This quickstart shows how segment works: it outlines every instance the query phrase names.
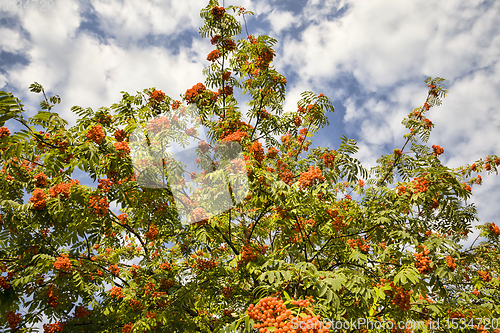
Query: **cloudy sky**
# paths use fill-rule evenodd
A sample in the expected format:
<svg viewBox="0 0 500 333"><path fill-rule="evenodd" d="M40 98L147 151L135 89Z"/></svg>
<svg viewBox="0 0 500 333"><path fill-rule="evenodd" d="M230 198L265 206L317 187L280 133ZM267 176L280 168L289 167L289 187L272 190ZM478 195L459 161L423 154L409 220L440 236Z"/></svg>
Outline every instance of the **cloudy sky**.
<svg viewBox="0 0 500 333"><path fill-rule="evenodd" d="M368 168L376 165L376 159L403 145L406 129L400 122L414 108L423 104L428 90L423 81L429 76L446 78L444 85L450 92L442 106L432 109L427 115L436 126L427 145L437 144L444 148L442 163L451 167L470 164L490 154L500 154L500 113L496 111L500 103L500 24L500 2L473 0L425 1L421 0L331 0L225 1L224 5L242 6L254 12L254 16L246 17L248 32L253 35L266 34L278 40L273 66L288 79L285 111L294 111L301 92L309 90L330 96L336 109L329 117L331 125L316 136L314 145L337 149L342 134L357 141L360 150L356 155ZM29 92L28 86L35 81L41 83L49 94L59 94L63 102L54 110L74 125L76 118L69 108L75 105L97 109L119 101L123 90L133 94L146 88L156 87L175 99L196 83L205 81L201 70L210 64L205 58L213 48L209 40L201 38L197 30L203 23L199 13L209 0L176 1L166 0L123 1L118 0L64 1L48 1L46 7L36 6L8 7L9 0L4 0L0 9L0 90L10 91L23 100L29 117L39 109L40 95ZM500 222L500 214L494 202L500 202L500 176L483 174L483 186L473 186L473 202L477 205L481 222ZM14 123L7 123L13 130L18 126Z"/></svg>

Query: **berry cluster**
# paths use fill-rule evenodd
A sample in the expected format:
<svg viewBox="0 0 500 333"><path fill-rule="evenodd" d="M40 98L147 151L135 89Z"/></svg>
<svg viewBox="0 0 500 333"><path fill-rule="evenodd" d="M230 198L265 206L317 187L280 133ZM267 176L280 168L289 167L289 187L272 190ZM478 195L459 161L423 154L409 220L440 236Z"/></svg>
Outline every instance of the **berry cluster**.
<svg viewBox="0 0 500 333"><path fill-rule="evenodd" d="M480 277L481 277L484 282L488 282L492 280L492 278L490 274L488 272L479 270L477 272Z"/></svg>
<svg viewBox="0 0 500 333"><path fill-rule="evenodd" d="M406 311L407 311L411 308L410 301L410 296L411 292L406 290L402 287L396 287L394 290L394 295L392 301L393 304L398 306L401 310Z"/></svg>
<svg viewBox="0 0 500 333"><path fill-rule="evenodd" d="M88 203L92 213L100 217L107 215L109 207L109 204L106 197L102 197L101 199L96 195L91 195Z"/></svg>
<svg viewBox="0 0 500 333"><path fill-rule="evenodd" d="M394 149L393 151L394 155L398 157L402 156L402 153L400 149Z"/></svg>
<svg viewBox="0 0 500 333"><path fill-rule="evenodd" d="M249 150L253 157L260 163L262 162L265 156L264 149L262 148L262 144L257 141L256 140L250 148L249 146Z"/></svg>
<svg viewBox="0 0 500 333"><path fill-rule="evenodd" d="M194 136L196 133L196 128L195 130L192 126L191 128L186 129L185 133L190 136Z"/></svg>
<svg viewBox="0 0 500 333"><path fill-rule="evenodd" d="M320 182L324 182L325 178L322 175L320 167L310 166L308 171L301 174L299 180L298 180L301 189L305 189L311 186Z"/></svg>
<svg viewBox="0 0 500 333"><path fill-rule="evenodd" d="M129 301L129 305L132 309L134 311L139 311L143 309L143 306L140 301L139 301L135 299L130 299Z"/></svg>
<svg viewBox="0 0 500 333"><path fill-rule="evenodd" d="M61 256L57 258L53 265L54 268L63 272L71 272L71 263L67 254L61 254Z"/></svg>
<svg viewBox="0 0 500 333"><path fill-rule="evenodd" d="M130 153L131 151L130 147L128 146L127 142L123 141L121 142L115 142L114 145L116 150L119 151L119 157L123 157Z"/></svg>
<svg viewBox="0 0 500 333"><path fill-rule="evenodd" d="M330 168L334 166L335 159L336 155L336 152L332 151L326 153L322 156L323 164L326 166L324 167Z"/></svg>
<svg viewBox="0 0 500 333"><path fill-rule="evenodd" d="M149 101L152 107L155 103L159 103L163 101L165 97L165 93L164 93L160 90L154 90L152 93L151 98L150 96Z"/></svg>
<svg viewBox="0 0 500 333"><path fill-rule="evenodd" d="M190 213L191 217L191 222L193 223L197 223L197 225L204 225L208 223L208 218L209 218L204 208L199 207L195 209Z"/></svg>
<svg viewBox="0 0 500 333"><path fill-rule="evenodd" d="M148 231L144 235L146 239L150 240L154 240L158 234L158 229L153 225L149 227Z"/></svg>
<svg viewBox="0 0 500 333"><path fill-rule="evenodd" d="M178 108L179 108L179 107L181 103L179 100L175 100L177 101L172 102L171 106L173 110L174 108L174 110Z"/></svg>
<svg viewBox="0 0 500 333"><path fill-rule="evenodd" d="M215 20L217 21L221 19L223 16L225 12L225 8L224 7L214 6L211 10L212 15L214 19Z"/></svg>
<svg viewBox="0 0 500 333"><path fill-rule="evenodd" d="M122 129L118 130L116 130L114 134L114 138L119 142L121 142L125 140L127 136L127 133Z"/></svg>
<svg viewBox="0 0 500 333"><path fill-rule="evenodd" d="M131 333L131 332L133 325L130 321L128 324L124 325L123 329L122 327L122 332L125 333Z"/></svg>
<svg viewBox="0 0 500 333"><path fill-rule="evenodd" d="M87 309L83 306L77 306L75 310L75 312L73 316L76 318L83 318L89 315L90 314L90 310Z"/></svg>
<svg viewBox="0 0 500 333"><path fill-rule="evenodd" d="M230 77L231 73L230 71L227 71L223 73L222 76L223 81L227 81Z"/></svg>
<svg viewBox="0 0 500 333"><path fill-rule="evenodd" d="M50 305L52 308L56 308L57 307L59 303L58 302L59 296L57 293L57 291L54 285L49 285L47 293L49 307Z"/></svg>
<svg viewBox="0 0 500 333"><path fill-rule="evenodd" d="M168 129L170 126L171 121L167 118L163 116L155 118L148 123L147 128L148 133L155 134L159 133L160 132L164 129Z"/></svg>
<svg viewBox="0 0 500 333"><path fill-rule="evenodd" d="M427 191L428 189L429 182L422 176L423 177L415 177L413 181L412 180L412 184L415 190L415 192L419 192L423 193Z"/></svg>
<svg viewBox="0 0 500 333"><path fill-rule="evenodd" d="M233 291L233 288L231 287L224 287L222 290L223 297L227 299L228 298L230 297Z"/></svg>
<svg viewBox="0 0 500 333"><path fill-rule="evenodd" d="M0 127L0 140L4 138L5 137L10 136L10 132L8 128L6 127Z"/></svg>
<svg viewBox="0 0 500 333"><path fill-rule="evenodd" d="M64 325L65 324L61 322L57 322L53 324L45 324L43 325L44 331L44 333L52 333L63 332Z"/></svg>
<svg viewBox="0 0 500 333"><path fill-rule="evenodd" d="M250 244L245 244L247 245L244 245L241 251L241 258L237 263L237 268L238 268L243 265L256 259L257 259L257 255L258 251L251 246Z"/></svg>
<svg viewBox="0 0 500 333"><path fill-rule="evenodd" d="M228 96L233 94L233 87L227 85L222 89L219 88L217 95L223 95Z"/></svg>
<svg viewBox="0 0 500 333"><path fill-rule="evenodd" d="M31 198L30 197L30 202L32 202L35 210L42 210L45 208L46 204L46 196L45 192L41 189L38 188L34 190L34 191Z"/></svg>
<svg viewBox="0 0 500 333"><path fill-rule="evenodd" d="M13 311L9 311L7 314L7 319L11 330L15 330L20 322L21 322L21 315L20 313L16 313L16 315Z"/></svg>
<svg viewBox="0 0 500 333"><path fill-rule="evenodd" d="M434 145L432 146L433 150L433 155L436 156L440 155L444 153L444 149L437 145Z"/></svg>
<svg viewBox="0 0 500 333"><path fill-rule="evenodd" d="M447 267L452 271L454 271L457 265L455 262L455 259L448 255L447 255L446 259L447 263Z"/></svg>
<svg viewBox="0 0 500 333"><path fill-rule="evenodd" d="M105 136L104 131L103 133L102 127L98 125L99 126L96 126L92 127L86 135L86 137L90 140L91 140L97 144L101 144Z"/></svg>
<svg viewBox="0 0 500 333"><path fill-rule="evenodd" d="M267 157L268 159L272 159L276 158L277 154L278 156L279 151L274 147L270 147L268 150Z"/></svg>
<svg viewBox="0 0 500 333"><path fill-rule="evenodd" d="M311 314L303 314L299 317L301 322L307 322L308 324L306 328L295 328L295 323L291 320L294 318L291 311L287 309L286 305L280 300L275 297L268 297L261 299L257 305L250 304L247 310L250 318L260 323L254 324L254 328L259 330L260 333L266 333L270 332L281 333L303 333L307 332L316 333L326 333L331 330L324 328L324 324L320 320L320 315L314 316ZM311 302L310 298L305 300L292 300L292 304L297 306L306 308L311 306Z"/></svg>
<svg viewBox="0 0 500 333"><path fill-rule="evenodd" d="M160 283L160 289L163 290L169 290L174 284L175 286L175 280L171 279L162 279Z"/></svg>
<svg viewBox="0 0 500 333"><path fill-rule="evenodd" d="M228 135L223 138L223 141L227 141L228 142L232 141L236 141L239 143L241 143L242 138L247 137L248 139L248 134L239 130L237 130L237 131Z"/></svg>
<svg viewBox="0 0 500 333"><path fill-rule="evenodd" d="M214 62L218 59L221 55L220 51L216 50L212 50L208 55L206 59L209 61Z"/></svg>
<svg viewBox="0 0 500 333"><path fill-rule="evenodd" d="M109 192L111 189L113 185L113 180L109 179L98 179L98 183L99 183L97 187L100 190L104 192Z"/></svg>
<svg viewBox="0 0 500 333"><path fill-rule="evenodd" d="M197 269L201 271L210 269L214 268L218 266L218 262L213 259L207 260L208 259L198 258L196 261L196 265Z"/></svg>
<svg viewBox="0 0 500 333"><path fill-rule="evenodd" d="M196 101L194 99L200 94L206 90L206 89L205 85L201 83L197 83L191 88L186 90L185 96L187 104L191 104L192 103Z"/></svg>
<svg viewBox="0 0 500 333"><path fill-rule="evenodd" d="M62 194L64 198L68 198L70 194L70 188L74 185L78 185L80 181L76 180L72 180L71 182L67 183L61 183L54 186L49 189L49 195L53 198L57 197L60 194Z"/></svg>
<svg viewBox="0 0 500 333"><path fill-rule="evenodd" d="M348 239L347 242L351 248L356 249L354 248L359 248L361 251L368 252L370 248L370 247L367 242L364 238L359 238L361 239Z"/></svg>
<svg viewBox="0 0 500 333"><path fill-rule="evenodd" d="M47 184L47 176L43 173L39 173L33 177L36 181L36 182L35 186L40 187L45 187Z"/></svg>
<svg viewBox="0 0 500 333"><path fill-rule="evenodd" d="M293 121L296 127L298 127L302 124L302 120L300 116L295 116Z"/></svg>
<svg viewBox="0 0 500 333"><path fill-rule="evenodd" d="M124 298L125 296L123 293L122 288L115 286L110 289L110 296L119 299Z"/></svg>
<svg viewBox="0 0 500 333"><path fill-rule="evenodd" d="M120 271L120 269L117 264L113 264L115 265L110 265L108 268L108 269L111 273L112 275L117 276L118 276L118 275Z"/></svg>
<svg viewBox="0 0 500 333"><path fill-rule="evenodd" d="M431 252L425 248L425 245L423 248L423 252L413 253L414 257L416 261L415 266L419 272L420 273L428 273L432 271L432 266L431 268L432 261L427 255Z"/></svg>
<svg viewBox="0 0 500 333"><path fill-rule="evenodd" d="M495 235L497 236L500 235L500 229L497 225L496 226L494 222L491 223L487 225L487 226L490 232Z"/></svg>

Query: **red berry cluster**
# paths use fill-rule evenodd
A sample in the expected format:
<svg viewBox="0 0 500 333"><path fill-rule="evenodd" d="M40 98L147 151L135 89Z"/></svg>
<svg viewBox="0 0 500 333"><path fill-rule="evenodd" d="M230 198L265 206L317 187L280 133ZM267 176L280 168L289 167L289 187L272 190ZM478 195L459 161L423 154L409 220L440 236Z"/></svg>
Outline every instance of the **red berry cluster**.
<svg viewBox="0 0 500 333"><path fill-rule="evenodd" d="M38 188L34 190L34 191L31 198L30 197L30 202L32 202L35 210L42 210L45 208L46 204L46 196L45 192L41 189Z"/></svg>
<svg viewBox="0 0 500 333"><path fill-rule="evenodd" d="M410 296L411 292L406 290L402 287L396 287L394 290L394 295L392 301L393 304L398 306L401 310L406 311L407 311L411 308L410 299L411 301Z"/></svg>
<svg viewBox="0 0 500 333"><path fill-rule="evenodd" d="M215 20L217 21L221 19L223 16L225 12L225 8L224 7L214 6L211 10L212 15L214 19Z"/></svg>
<svg viewBox="0 0 500 333"><path fill-rule="evenodd" d="M113 180L109 179L98 179L98 184L97 188L103 192L107 192L106 193L110 191L114 183Z"/></svg>
<svg viewBox="0 0 500 333"><path fill-rule="evenodd" d="M110 265L108 268L108 269L111 273L112 275L117 276L118 276L118 275L120 271L120 269L117 264L113 264L115 265Z"/></svg>
<svg viewBox="0 0 500 333"><path fill-rule="evenodd" d="M325 179L322 175L320 167L310 166L308 171L301 174L299 180L298 180L301 189L305 189L315 184L326 181L325 180Z"/></svg>
<svg viewBox="0 0 500 333"><path fill-rule="evenodd" d="M119 299L124 298L125 296L123 293L122 288L115 286L110 289L110 296Z"/></svg>
<svg viewBox="0 0 500 333"><path fill-rule="evenodd" d="M75 310L75 312L73 316L76 318L83 318L89 315L90 314L90 310L87 309L83 306L77 306Z"/></svg>
<svg viewBox="0 0 500 333"><path fill-rule="evenodd" d="M198 142L198 148L199 148L201 152L205 154L206 153L210 150L210 146L206 141L202 140Z"/></svg>
<svg viewBox="0 0 500 333"><path fill-rule="evenodd" d="M192 223L196 223L198 225L204 225L208 223L208 218L209 218L206 212L203 208L199 207L198 207L191 212L191 221Z"/></svg>
<svg viewBox="0 0 500 333"><path fill-rule="evenodd" d="M107 215L109 207L109 204L106 197L102 197L101 199L96 195L91 195L88 203L92 213L100 217Z"/></svg>
<svg viewBox="0 0 500 333"><path fill-rule="evenodd" d="M164 93L160 90L154 90L152 93L151 98L150 96L149 101L151 105L152 106L157 103L159 103L163 101L165 97L165 93Z"/></svg>
<svg viewBox="0 0 500 333"><path fill-rule="evenodd" d="M258 251L253 247L249 244L245 244L247 245L244 245L241 251L241 258L237 263L237 268L238 268L243 265L256 259L257 259L258 254L257 256Z"/></svg>
<svg viewBox="0 0 500 333"><path fill-rule="evenodd" d="M447 267L452 271L454 271L457 265L456 266L455 259L448 255L447 255L446 259L447 263Z"/></svg>
<svg viewBox="0 0 500 333"><path fill-rule="evenodd" d="M196 261L196 266L199 271L208 270L214 268L218 266L218 262L213 259L207 260L208 259L198 258Z"/></svg>
<svg viewBox="0 0 500 333"><path fill-rule="evenodd" d="M232 141L236 141L240 143L241 143L242 138L247 137L248 139L248 134L239 130L237 130L237 131L226 136L221 140L229 142Z"/></svg>
<svg viewBox="0 0 500 333"><path fill-rule="evenodd" d="M133 324L129 322L128 324L124 325L123 329L122 327L122 332L125 333L131 333L131 332L133 325Z"/></svg>
<svg viewBox="0 0 500 333"><path fill-rule="evenodd" d="M227 299L228 298L230 297L233 291L233 288L231 287L224 287L222 290L223 297Z"/></svg>
<svg viewBox="0 0 500 333"><path fill-rule="evenodd" d="M8 128L6 127L0 127L0 140L7 136L10 136L10 132Z"/></svg>
<svg viewBox="0 0 500 333"><path fill-rule="evenodd" d="M276 158L277 154L278 156L279 151L274 147L270 147L268 151L267 156L268 159L272 159Z"/></svg>
<svg viewBox="0 0 500 333"><path fill-rule="evenodd" d="M186 129L185 133L190 136L194 136L196 133L196 128L195 130L192 126L191 128Z"/></svg>
<svg viewBox="0 0 500 333"><path fill-rule="evenodd" d="M419 192L423 193L427 191L428 189L429 182L423 176L421 177L415 177L413 181L412 180L412 184L415 190L415 192Z"/></svg>
<svg viewBox="0 0 500 333"><path fill-rule="evenodd" d="M208 55L206 59L209 61L214 62L218 59L221 55L220 51L216 50L212 50Z"/></svg>
<svg viewBox="0 0 500 333"><path fill-rule="evenodd" d="M21 322L21 315L20 313L16 313L16 315L13 311L9 311L7 314L7 319L11 330L15 330L20 322Z"/></svg>
<svg viewBox="0 0 500 333"><path fill-rule="evenodd" d="M63 272L71 272L71 263L67 254L61 254L61 256L57 258L53 265L54 268Z"/></svg>
<svg viewBox="0 0 500 333"><path fill-rule="evenodd" d="M59 303L58 302L59 296L57 293L57 291L54 285L49 285L47 293L49 307L50 305L52 308L56 308L57 307Z"/></svg>
<svg viewBox="0 0 500 333"><path fill-rule="evenodd" d="M168 290L176 283L175 280L171 279L162 279L160 285L160 289L163 290Z"/></svg>
<svg viewBox="0 0 500 333"><path fill-rule="evenodd" d="M33 177L36 181L36 182L35 186L40 187L45 187L47 184L47 176L43 173L39 173Z"/></svg>
<svg viewBox="0 0 500 333"><path fill-rule="evenodd" d="M255 159L256 160L260 163L262 162L265 156L264 150L262 146L262 144L257 141L256 140L250 148L249 146L249 151Z"/></svg>
<svg viewBox="0 0 500 333"><path fill-rule="evenodd" d="M193 103L195 98L200 94L206 90L206 87L201 83L196 83L192 88L188 89L187 90L185 94L186 96L186 100L187 104L189 104Z"/></svg>
<svg viewBox="0 0 500 333"><path fill-rule="evenodd" d="M326 153L322 156L323 164L326 166L324 167L330 168L334 166L335 159L336 155L336 153L335 151L331 151Z"/></svg>
<svg viewBox="0 0 500 333"><path fill-rule="evenodd" d="M495 235L497 236L500 235L500 228L493 222L487 225L487 226L490 232Z"/></svg>
<svg viewBox="0 0 500 333"><path fill-rule="evenodd" d="M172 103L171 105L173 110L178 109L181 103L179 100L177 100L173 102Z"/></svg>
<svg viewBox="0 0 500 333"><path fill-rule="evenodd" d="M98 125L99 126L96 126L92 127L86 135L86 136L88 139L93 141L97 144L101 144L105 136L104 131L103 133L102 127Z"/></svg>
<svg viewBox="0 0 500 333"><path fill-rule="evenodd" d="M398 157L403 155L402 154L402 153L400 149L394 149L393 151L394 155Z"/></svg>
<svg viewBox="0 0 500 333"><path fill-rule="evenodd" d="M123 141L121 142L115 142L114 145L116 150L120 152L119 157L123 157L130 153L131 151L131 150L128 145L127 142Z"/></svg>
<svg viewBox="0 0 500 333"><path fill-rule="evenodd" d="M65 324L61 322L57 322L53 324L45 324L43 325L44 331L44 333L52 333L63 332L64 325Z"/></svg>
<svg viewBox="0 0 500 333"><path fill-rule="evenodd" d="M492 280L492 279L491 275L487 272L486 271L478 270L477 272L478 274L484 282L488 282Z"/></svg>
<svg viewBox="0 0 500 333"><path fill-rule="evenodd" d="M114 134L114 138L119 142L121 142L125 140L127 136L127 133L122 129L118 130L116 130Z"/></svg>
<svg viewBox="0 0 500 333"><path fill-rule="evenodd" d="M71 182L67 183L61 183L54 186L49 189L49 195L53 198L57 197L60 193L64 198L68 198L70 194L70 188L74 185L78 185L80 181L76 180L72 180Z"/></svg>
<svg viewBox="0 0 500 333"><path fill-rule="evenodd" d="M295 116L293 121L296 127L299 127L302 123L302 118L299 116Z"/></svg>
<svg viewBox="0 0 500 333"><path fill-rule="evenodd" d="M347 242L351 248L356 249L354 248L359 248L361 251L368 252L370 248L370 247L365 239L361 238L359 239L348 239Z"/></svg>
<svg viewBox="0 0 500 333"><path fill-rule="evenodd" d="M135 299L130 299L129 301L129 305L132 309L134 311L138 311L142 310L144 306L141 303L141 302Z"/></svg>
<svg viewBox="0 0 500 333"><path fill-rule="evenodd" d="M227 81L230 77L231 73L230 71L226 71L226 72L222 74L222 77L223 81Z"/></svg>
<svg viewBox="0 0 500 333"><path fill-rule="evenodd" d="M441 147L437 145L434 145L432 146L433 150L433 155L436 156L440 155L444 153L444 149Z"/></svg>
<svg viewBox="0 0 500 333"><path fill-rule="evenodd" d="M415 266L419 272L420 273L430 273L432 270L431 266L432 262L432 260L428 257L426 256L431 252L425 248L425 246L422 248L424 252L413 253L414 257L416 261Z"/></svg>
<svg viewBox="0 0 500 333"><path fill-rule="evenodd" d="M155 118L147 124L147 131L152 134L156 134L160 132L164 129L168 129L170 126L171 121L167 118L163 116Z"/></svg>
<svg viewBox="0 0 500 333"><path fill-rule="evenodd" d="M153 225L151 226L150 226L148 230L145 234L145 238L149 240L155 240L158 234L158 229Z"/></svg>

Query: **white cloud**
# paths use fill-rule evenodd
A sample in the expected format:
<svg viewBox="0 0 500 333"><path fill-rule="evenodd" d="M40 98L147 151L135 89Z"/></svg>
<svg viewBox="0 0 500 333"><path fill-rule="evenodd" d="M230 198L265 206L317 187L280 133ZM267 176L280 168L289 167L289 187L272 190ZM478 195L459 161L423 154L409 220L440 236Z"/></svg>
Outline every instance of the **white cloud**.
<svg viewBox="0 0 500 333"><path fill-rule="evenodd" d="M23 38L20 31L16 31L12 29L4 28L0 28L0 34L2 37L0 40L0 49L4 51L13 53L17 53L21 52L25 50L27 45L26 41Z"/></svg>

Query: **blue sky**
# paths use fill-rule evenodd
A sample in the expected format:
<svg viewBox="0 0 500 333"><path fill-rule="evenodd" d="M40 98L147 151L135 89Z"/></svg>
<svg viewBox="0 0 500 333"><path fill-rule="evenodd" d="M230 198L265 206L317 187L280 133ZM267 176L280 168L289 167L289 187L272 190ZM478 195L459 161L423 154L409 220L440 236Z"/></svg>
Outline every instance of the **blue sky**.
<svg viewBox="0 0 500 333"><path fill-rule="evenodd" d="M336 112L329 115L330 125L315 137L314 145L337 149L342 134L357 141L360 149L355 156L368 168L376 165L376 159L403 145L406 129L400 122L414 108L423 104L428 90L423 81L428 76L445 78L444 86L450 91L442 106L431 109L427 116L435 125L428 146L436 144L444 148L442 163L453 168L470 163L489 154L500 154L500 24L500 2L472 0L427 1L419 0L341 0L275 1L225 0L224 5L242 6L256 14L247 18L249 33L253 35L265 34L277 39L273 64L288 80L284 111L294 111L301 92L309 90L331 97ZM205 0L181 1L162 0L124 1L116 0L56 1L53 10L41 12L38 8L3 10L4 3L0 3L0 90L10 91L23 100L29 117L39 110L40 95L29 92L28 86L35 81L41 83L49 94L59 94L63 102L54 109L73 125L77 116L69 110L74 105L96 109L119 102L122 90L132 93L155 86L174 99L198 82L205 82L202 69L210 64L205 58L214 47L199 35L198 28L204 24L198 13L209 3ZM500 213L495 203L500 201L500 176L481 174L485 184L473 187L472 202L477 204L480 221L500 223ZM249 109L244 104L249 98L242 98L241 110Z"/></svg>

